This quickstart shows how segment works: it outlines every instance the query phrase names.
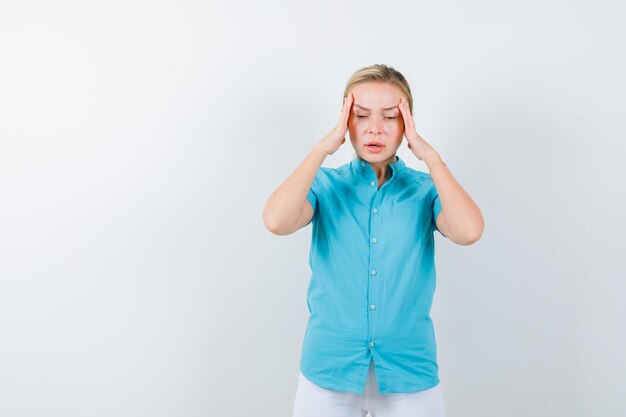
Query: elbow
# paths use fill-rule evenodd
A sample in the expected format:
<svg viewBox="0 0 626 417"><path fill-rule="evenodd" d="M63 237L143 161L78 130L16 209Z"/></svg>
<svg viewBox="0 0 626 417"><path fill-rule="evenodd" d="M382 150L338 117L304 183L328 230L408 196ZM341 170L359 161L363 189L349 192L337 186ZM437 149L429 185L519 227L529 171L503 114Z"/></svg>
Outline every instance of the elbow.
<svg viewBox="0 0 626 417"><path fill-rule="evenodd" d="M473 237L468 237L461 239L457 240L456 243L460 245L467 246L471 245L475 243L479 240L480 237L476 237L472 236Z"/></svg>
<svg viewBox="0 0 626 417"><path fill-rule="evenodd" d="M264 214L263 216L263 220L265 228L270 232L275 235L281 236L290 234L290 232L285 228L273 219L271 216Z"/></svg>
<svg viewBox="0 0 626 417"><path fill-rule="evenodd" d="M268 207L269 201L265 206L263 210L262 216L264 227L271 233L279 236L281 231L279 225L271 214L271 209Z"/></svg>
<svg viewBox="0 0 626 417"><path fill-rule="evenodd" d="M281 235L281 231L278 225L268 216L264 214L263 217L263 222L266 229L273 234L277 235Z"/></svg>
<svg viewBox="0 0 626 417"><path fill-rule="evenodd" d="M470 233L469 233L461 239L458 240L457 243L464 246L468 246L473 244L477 242L482 236L484 229L484 225L481 226L481 227L474 231Z"/></svg>

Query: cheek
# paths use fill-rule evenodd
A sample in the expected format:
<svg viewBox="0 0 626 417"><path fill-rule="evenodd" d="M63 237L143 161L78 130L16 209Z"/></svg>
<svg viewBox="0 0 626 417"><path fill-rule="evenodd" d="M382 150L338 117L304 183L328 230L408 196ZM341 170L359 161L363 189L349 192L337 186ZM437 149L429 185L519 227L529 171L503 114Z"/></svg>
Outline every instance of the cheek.
<svg viewBox="0 0 626 417"><path fill-rule="evenodd" d="M396 132L398 132L402 130L403 128L403 124L401 119L396 119L394 120L390 120L390 122L388 125L389 130Z"/></svg>

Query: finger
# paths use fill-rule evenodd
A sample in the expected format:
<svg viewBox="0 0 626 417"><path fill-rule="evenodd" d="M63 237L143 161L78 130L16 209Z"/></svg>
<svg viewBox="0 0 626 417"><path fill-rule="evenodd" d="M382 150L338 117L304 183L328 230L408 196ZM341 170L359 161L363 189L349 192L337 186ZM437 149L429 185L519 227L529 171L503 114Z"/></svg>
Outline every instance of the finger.
<svg viewBox="0 0 626 417"><path fill-rule="evenodd" d="M349 116L353 98L352 93L349 93L346 97L345 99L344 106L341 119L341 124L345 126L347 124L347 120Z"/></svg>
<svg viewBox="0 0 626 417"><path fill-rule="evenodd" d="M341 109L340 112L340 120L342 119L346 111L346 109L348 101L348 96L345 96L343 100L343 104Z"/></svg>
<svg viewBox="0 0 626 417"><path fill-rule="evenodd" d="M408 114L412 116L409 105L408 101L404 98L401 98L401 105L405 110Z"/></svg>
<svg viewBox="0 0 626 417"><path fill-rule="evenodd" d="M408 131L410 131L410 127L409 122L411 118L406 109L405 104L406 103L401 97L401 100L398 106L402 115L403 120L405 129L405 136ZM408 135L407 138L408 140Z"/></svg>
<svg viewBox="0 0 626 417"><path fill-rule="evenodd" d="M402 112L405 126L405 132L407 131L412 132L415 130L415 126L414 121L409 108L408 106L408 102L407 101L403 99L399 105L400 108Z"/></svg>
<svg viewBox="0 0 626 417"><path fill-rule="evenodd" d="M405 102L401 97L401 100L398 106L399 109L402 114L403 119L406 126L407 121L410 117L410 114L408 114L405 104L406 104L406 100Z"/></svg>
<svg viewBox="0 0 626 417"><path fill-rule="evenodd" d="M353 98L352 93L349 93L346 98L346 101L345 112L346 118L349 114L351 109Z"/></svg>
<svg viewBox="0 0 626 417"><path fill-rule="evenodd" d="M406 113L410 116L408 118L409 124L412 130L415 129L414 119L409 107L408 102L405 101L404 104L405 109Z"/></svg>
<svg viewBox="0 0 626 417"><path fill-rule="evenodd" d="M409 108L408 103L406 100L402 99L399 105L399 107L403 114L407 116L407 118L410 118L412 115Z"/></svg>

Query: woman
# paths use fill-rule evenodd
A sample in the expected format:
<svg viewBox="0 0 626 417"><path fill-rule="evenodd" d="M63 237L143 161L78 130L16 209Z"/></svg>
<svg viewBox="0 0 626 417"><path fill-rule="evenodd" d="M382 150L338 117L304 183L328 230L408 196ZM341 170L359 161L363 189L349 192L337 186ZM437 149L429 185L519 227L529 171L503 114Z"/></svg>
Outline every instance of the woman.
<svg viewBox="0 0 626 417"><path fill-rule="evenodd" d="M436 150L417 134L412 115L412 95L406 79L396 69L383 65L373 65L357 70L347 82L339 122L309 153L301 164L268 199L263 214L265 226L276 235L288 235L312 222L312 241L309 262L313 271L307 294L307 303L310 314L302 348L299 381L293 411L293 417L324 416L365 416L369 411L374 417L445 416L443 396L439 382L434 328L429 313L435 288L434 230L455 243L469 246L482 236L484 224L480 210L454 178ZM322 162L344 143L347 130L356 155L351 161L337 168L321 167ZM415 158L425 162L431 174L411 169L396 154L404 135Z"/></svg>

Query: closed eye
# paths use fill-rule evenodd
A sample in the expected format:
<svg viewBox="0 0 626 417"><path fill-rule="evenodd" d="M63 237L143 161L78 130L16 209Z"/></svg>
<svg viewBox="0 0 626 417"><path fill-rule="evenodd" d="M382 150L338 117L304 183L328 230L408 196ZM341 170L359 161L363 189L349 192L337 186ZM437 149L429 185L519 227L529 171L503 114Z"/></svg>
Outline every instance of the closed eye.
<svg viewBox="0 0 626 417"><path fill-rule="evenodd" d="M365 118L369 116L366 116L358 115L355 117L360 118ZM397 115L396 117L386 117L386 119L397 119Z"/></svg>

